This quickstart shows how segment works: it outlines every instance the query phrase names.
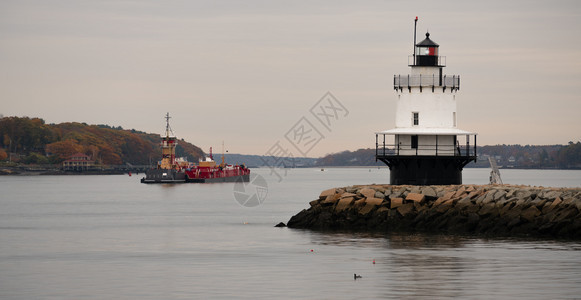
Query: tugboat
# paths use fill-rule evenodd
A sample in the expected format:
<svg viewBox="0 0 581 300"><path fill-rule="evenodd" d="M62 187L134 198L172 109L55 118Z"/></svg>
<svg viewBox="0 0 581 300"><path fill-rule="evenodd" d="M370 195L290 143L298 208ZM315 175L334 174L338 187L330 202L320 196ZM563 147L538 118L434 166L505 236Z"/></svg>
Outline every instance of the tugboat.
<svg viewBox="0 0 581 300"><path fill-rule="evenodd" d="M181 159L176 158L175 151L177 144L177 139L174 135L169 124L170 114L166 113L166 129L165 136L161 136L162 159L158 162L157 167L146 171L145 176L141 179L141 183L184 183L188 182L197 183L201 183L249 181L250 170L244 165L229 165L225 163L223 154L221 164L217 164L213 159L211 147L209 156L201 160L197 165Z"/></svg>

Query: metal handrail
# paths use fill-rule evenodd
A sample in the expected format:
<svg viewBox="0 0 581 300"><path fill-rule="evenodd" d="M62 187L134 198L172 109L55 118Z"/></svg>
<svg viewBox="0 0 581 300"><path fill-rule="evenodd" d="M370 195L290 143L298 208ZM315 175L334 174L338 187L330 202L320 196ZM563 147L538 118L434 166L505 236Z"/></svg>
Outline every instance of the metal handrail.
<svg viewBox="0 0 581 300"><path fill-rule="evenodd" d="M460 89L460 75L443 75L442 77L435 75L430 76L428 75L394 75L394 88L417 87L448 87L454 89Z"/></svg>
<svg viewBox="0 0 581 300"><path fill-rule="evenodd" d="M453 146L451 145L420 145L416 148L412 148L411 145L387 144L383 145L376 144L376 156L395 156L404 155L399 152L406 151L415 150L415 154L411 155L424 155L419 153L423 151L433 151L436 156L476 156L476 147L472 145Z"/></svg>
<svg viewBox="0 0 581 300"><path fill-rule="evenodd" d="M446 65L446 56L437 56L437 66L441 67L445 67ZM417 60L413 60L418 56L410 55L408 57L408 66L415 66Z"/></svg>

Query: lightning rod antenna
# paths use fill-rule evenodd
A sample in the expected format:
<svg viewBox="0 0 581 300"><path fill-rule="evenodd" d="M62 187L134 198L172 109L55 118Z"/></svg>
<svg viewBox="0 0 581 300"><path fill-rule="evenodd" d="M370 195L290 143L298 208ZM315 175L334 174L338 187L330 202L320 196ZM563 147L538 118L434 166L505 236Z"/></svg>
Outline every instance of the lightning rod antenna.
<svg viewBox="0 0 581 300"><path fill-rule="evenodd" d="M414 23L414 34L413 51L413 61L414 67L416 64L416 55L415 51L416 41L416 31L418 18L416 15Z"/></svg>

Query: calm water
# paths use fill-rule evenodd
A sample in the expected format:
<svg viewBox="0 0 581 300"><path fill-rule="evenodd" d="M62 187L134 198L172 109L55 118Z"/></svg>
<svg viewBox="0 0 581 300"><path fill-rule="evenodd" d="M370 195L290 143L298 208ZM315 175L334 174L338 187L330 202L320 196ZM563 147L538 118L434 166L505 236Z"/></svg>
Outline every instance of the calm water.
<svg viewBox="0 0 581 300"><path fill-rule="evenodd" d="M233 184L144 185L139 183L140 176L80 176L0 177L0 299L251 299L261 298L305 299L438 298L450 297L469 298L581 298L581 242L545 240L489 239L456 236L408 235L333 234L273 227L306 207L323 189L354 184L387 183L387 169L301 169L281 171L282 181L265 169L254 169L268 181L268 196L261 206L244 208L234 199ZM581 171L500 170L505 183L553 186L581 186ZM464 183L486 184L488 180L489 169L465 169ZM354 281L353 273L361 274L363 278Z"/></svg>

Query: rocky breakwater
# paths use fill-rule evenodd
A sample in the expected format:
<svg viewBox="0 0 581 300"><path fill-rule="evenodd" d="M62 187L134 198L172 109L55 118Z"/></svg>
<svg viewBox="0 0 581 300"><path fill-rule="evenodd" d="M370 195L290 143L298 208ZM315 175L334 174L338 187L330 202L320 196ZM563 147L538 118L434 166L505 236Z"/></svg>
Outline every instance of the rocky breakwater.
<svg viewBox="0 0 581 300"><path fill-rule="evenodd" d="M435 186L360 185L325 190L320 194L319 198L310 202L310 208L301 211L289 220L287 226L293 228L303 228L325 230L415 231L424 232L471 234L479 234L491 236L541 236L581 238L581 188L552 188L505 185L469 185Z"/></svg>

